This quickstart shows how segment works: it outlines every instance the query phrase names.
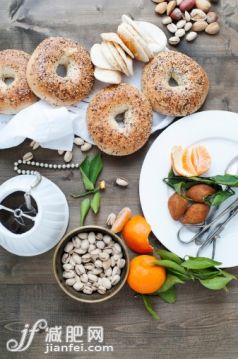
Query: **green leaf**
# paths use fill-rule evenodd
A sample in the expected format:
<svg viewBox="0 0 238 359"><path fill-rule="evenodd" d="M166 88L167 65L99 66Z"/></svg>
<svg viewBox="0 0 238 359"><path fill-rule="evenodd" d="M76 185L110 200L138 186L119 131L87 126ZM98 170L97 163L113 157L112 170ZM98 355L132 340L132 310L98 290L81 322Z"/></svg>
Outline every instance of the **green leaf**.
<svg viewBox="0 0 238 359"><path fill-rule="evenodd" d="M171 288L164 292L162 292L158 294L161 299L167 303L172 304L176 302L176 291L175 287L171 287Z"/></svg>
<svg viewBox="0 0 238 359"><path fill-rule="evenodd" d="M83 226L84 224L85 219L89 211L90 207L90 203L91 203L90 199L87 198L83 200L80 205L80 226Z"/></svg>
<svg viewBox="0 0 238 359"><path fill-rule="evenodd" d="M214 182L218 184L225 185L232 187L237 187L238 185L238 176L226 174L224 175L218 175L210 178L215 181Z"/></svg>
<svg viewBox="0 0 238 359"><path fill-rule="evenodd" d="M101 196L100 192L96 192L93 197L91 201L91 207L94 213L97 214L99 210L100 206Z"/></svg>
<svg viewBox="0 0 238 359"><path fill-rule="evenodd" d="M94 185L90 180L82 168L80 166L80 171L81 173L84 186L87 191L93 191L94 189Z"/></svg>
<svg viewBox="0 0 238 359"><path fill-rule="evenodd" d="M84 160L80 165L80 169L82 169L86 176L89 177L90 165L91 162L88 156L86 156Z"/></svg>
<svg viewBox="0 0 238 359"><path fill-rule="evenodd" d="M179 277L172 274L168 273L166 279L166 280L162 287L157 291L153 294L159 294L163 292L165 292L174 286L174 285L178 284L182 284L185 282L179 278Z"/></svg>
<svg viewBox="0 0 238 359"><path fill-rule="evenodd" d="M185 269L178 264L170 260L156 260L154 263L158 265L163 266L163 267L171 269L183 274L183 273L185 274L186 273Z"/></svg>
<svg viewBox="0 0 238 359"><path fill-rule="evenodd" d="M101 157L101 153L98 153L91 161L90 165L89 174L88 176L91 182L95 185L98 178L103 168L103 162Z"/></svg>
<svg viewBox="0 0 238 359"><path fill-rule="evenodd" d="M213 278L220 275L220 271L217 269L203 269L199 270L192 270L192 272L195 278L198 279L208 279Z"/></svg>
<svg viewBox="0 0 238 359"><path fill-rule="evenodd" d="M233 195L234 195L235 192L232 190L225 190L223 191L218 191L215 193L206 197L205 196L204 202L209 205L212 206L218 206Z"/></svg>
<svg viewBox="0 0 238 359"><path fill-rule="evenodd" d="M222 276L236 280L237 280L237 277L231 273L228 272L224 270L219 269L219 275L223 275Z"/></svg>
<svg viewBox="0 0 238 359"><path fill-rule="evenodd" d="M154 319L159 320L160 320L160 318L156 312L154 310L151 304L150 300L147 295L142 295L143 302L146 309L151 315Z"/></svg>
<svg viewBox="0 0 238 359"><path fill-rule="evenodd" d="M156 250L156 252L161 258L162 259L166 259L171 260L179 264L181 264L183 262L181 258L180 258L175 254L169 251L161 249L157 249L159 250Z"/></svg>
<svg viewBox="0 0 238 359"><path fill-rule="evenodd" d="M191 269L204 269L209 268L223 264L221 263L208 258L202 257L189 257L189 259L185 261L180 265L184 267L184 268Z"/></svg>
<svg viewBox="0 0 238 359"><path fill-rule="evenodd" d="M207 279L199 280L202 285L207 288L213 290L218 290L225 289L227 284L234 279L230 277L224 277L216 276L218 277Z"/></svg>

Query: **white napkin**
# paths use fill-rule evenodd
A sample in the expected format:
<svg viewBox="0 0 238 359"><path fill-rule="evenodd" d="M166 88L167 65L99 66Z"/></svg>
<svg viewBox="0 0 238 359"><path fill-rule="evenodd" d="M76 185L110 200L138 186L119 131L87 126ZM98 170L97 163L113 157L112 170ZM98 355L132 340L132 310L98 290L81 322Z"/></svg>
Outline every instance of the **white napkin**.
<svg viewBox="0 0 238 359"><path fill-rule="evenodd" d="M107 85L96 80L94 87L89 96L75 106L65 107L59 107L53 106L41 100L25 109L13 116L0 114L0 149L4 149L16 146L20 144L27 138L34 140L39 143L41 147L51 149L68 151L72 150L74 135L78 135L88 142L94 144L88 133L86 122L86 112L88 104L97 91L105 87ZM158 113L154 113L153 118L153 124L152 133L167 126L173 121L174 117L165 116ZM124 77L123 81L131 84L140 89L140 83L142 68L145 65L139 62L134 62L134 75L131 77Z"/></svg>

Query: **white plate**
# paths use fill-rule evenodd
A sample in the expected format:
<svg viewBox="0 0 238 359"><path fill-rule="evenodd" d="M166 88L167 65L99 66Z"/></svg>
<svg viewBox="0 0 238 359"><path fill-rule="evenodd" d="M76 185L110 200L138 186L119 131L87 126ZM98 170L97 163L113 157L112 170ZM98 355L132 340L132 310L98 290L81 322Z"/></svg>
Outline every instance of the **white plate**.
<svg viewBox="0 0 238 359"><path fill-rule="evenodd" d="M184 118L176 122L167 128L154 142L147 154L142 167L140 178L140 199L143 212L147 220L150 224L155 235L162 244L171 251L183 258L187 255L195 256L198 248L194 243L188 244L183 244L178 241L176 235L178 230L182 225L178 222L174 221L170 216L167 205L169 195L172 193L168 186L163 183L163 178L167 176L170 168L170 156L172 145L181 145L185 147L196 144L201 144L206 146L212 157L212 165L207 175L212 175L223 174L227 165L234 157L238 155L238 114L224 111L203 111ZM227 226L225 230L221 233L221 238L217 239L216 254L215 259L223 263L221 267L229 267L238 266L238 221L236 216ZM206 248L201 255L211 257L211 248ZM225 206L230 202L226 201Z"/></svg>

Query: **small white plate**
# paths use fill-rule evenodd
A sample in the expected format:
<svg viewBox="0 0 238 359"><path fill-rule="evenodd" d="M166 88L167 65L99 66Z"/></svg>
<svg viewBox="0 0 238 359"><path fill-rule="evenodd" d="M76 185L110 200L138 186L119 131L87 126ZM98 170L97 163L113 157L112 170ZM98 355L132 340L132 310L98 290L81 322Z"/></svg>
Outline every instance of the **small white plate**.
<svg viewBox="0 0 238 359"><path fill-rule="evenodd" d="M172 192L167 185L163 183L163 178L167 177L171 163L170 156L172 145L181 145L185 147L192 145L199 144L205 145L212 157L212 164L207 176L211 175L224 174L227 165L232 159L238 155L238 114L225 111L203 111L184 118L176 122L170 126L161 134L157 138L146 155L142 168L140 178L140 199L143 212L147 220L150 224L155 235L162 244L171 251L183 258L186 255L196 256L198 246L193 243L187 244L180 243L177 239L177 231L181 226L180 222L174 221L170 216L167 205L169 196ZM238 221L236 216L227 226L217 241L215 259L223 263L220 267L231 267L238 266ZM211 247L207 247L200 255L210 257L211 255ZM228 205L230 201L226 201L224 206ZM234 200L234 195L231 200Z"/></svg>

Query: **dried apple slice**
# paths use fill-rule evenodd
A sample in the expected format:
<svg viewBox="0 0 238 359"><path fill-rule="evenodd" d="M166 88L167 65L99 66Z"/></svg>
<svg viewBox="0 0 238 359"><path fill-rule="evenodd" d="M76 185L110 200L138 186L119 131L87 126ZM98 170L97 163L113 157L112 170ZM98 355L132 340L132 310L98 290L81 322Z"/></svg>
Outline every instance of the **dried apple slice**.
<svg viewBox="0 0 238 359"><path fill-rule="evenodd" d="M113 84L119 84L121 81L121 75L119 71L109 70L107 70L96 67L94 71L94 75L96 79L102 82Z"/></svg>
<svg viewBox="0 0 238 359"><path fill-rule="evenodd" d="M129 76L129 71L128 73L127 67L117 50L114 46L112 42L105 41L112 55L119 66L121 71L128 76Z"/></svg>
<svg viewBox="0 0 238 359"><path fill-rule="evenodd" d="M90 55L92 63L97 67L104 69L111 70L117 70L112 66L110 64L105 57L103 53L101 44L94 44L91 49L90 51Z"/></svg>
<svg viewBox="0 0 238 359"><path fill-rule="evenodd" d="M100 35L102 39L102 40L106 41L110 41L116 43L121 46L124 51L132 58L134 58L134 56L132 52L130 50L124 43L118 35L117 33L101 33Z"/></svg>
<svg viewBox="0 0 238 359"><path fill-rule="evenodd" d="M114 43L114 45L119 54L124 62L127 68L127 70L130 76L133 76L133 62L131 58L132 57L127 56L123 49L122 50L121 46L116 43Z"/></svg>

